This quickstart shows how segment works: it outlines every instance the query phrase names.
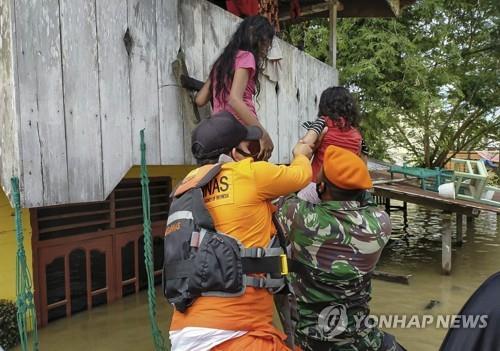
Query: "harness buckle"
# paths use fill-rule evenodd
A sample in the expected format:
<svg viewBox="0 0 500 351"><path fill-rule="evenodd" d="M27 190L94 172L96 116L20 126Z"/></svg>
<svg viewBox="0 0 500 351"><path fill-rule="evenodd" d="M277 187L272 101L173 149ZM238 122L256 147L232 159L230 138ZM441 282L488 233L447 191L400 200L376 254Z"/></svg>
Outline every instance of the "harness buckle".
<svg viewBox="0 0 500 351"><path fill-rule="evenodd" d="M281 263L281 275L288 275L289 271L287 255L286 254L282 254L280 255Z"/></svg>
<svg viewBox="0 0 500 351"><path fill-rule="evenodd" d="M264 288L266 285L266 279L262 277L253 277L253 278L255 282L256 283L252 284L255 288Z"/></svg>

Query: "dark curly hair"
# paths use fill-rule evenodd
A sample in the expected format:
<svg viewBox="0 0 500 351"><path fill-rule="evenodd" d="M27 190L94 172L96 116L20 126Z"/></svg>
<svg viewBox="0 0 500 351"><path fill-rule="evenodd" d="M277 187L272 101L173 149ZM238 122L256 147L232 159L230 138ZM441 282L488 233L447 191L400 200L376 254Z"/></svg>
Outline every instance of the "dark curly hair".
<svg viewBox="0 0 500 351"><path fill-rule="evenodd" d="M271 45L275 32L274 28L266 18L262 16L251 16L245 18L240 24L222 53L213 65L209 76L212 82L218 82L218 84L212 84L212 89L215 89L215 96L225 98L229 95L230 87L234 74L234 65L236 56L239 50L249 51L254 55L256 66L255 79L257 96L260 91L260 86L258 78L262 69L262 65L260 52L265 48L264 45Z"/></svg>
<svg viewBox="0 0 500 351"><path fill-rule="evenodd" d="M323 91L320 98L319 106L318 117L325 116L329 117L331 120L335 121L344 116L346 123L345 128L354 127L358 127L361 119L356 101L348 89L338 86L340 87L330 87Z"/></svg>

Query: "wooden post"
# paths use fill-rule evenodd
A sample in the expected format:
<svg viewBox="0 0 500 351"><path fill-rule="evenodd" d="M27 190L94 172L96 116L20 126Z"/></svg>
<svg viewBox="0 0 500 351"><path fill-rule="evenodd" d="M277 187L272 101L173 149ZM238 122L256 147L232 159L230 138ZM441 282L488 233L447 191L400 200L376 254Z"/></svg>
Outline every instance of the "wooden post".
<svg viewBox="0 0 500 351"><path fill-rule="evenodd" d="M459 213L456 213L456 232L457 230L456 236L457 244L461 246L463 243L463 215Z"/></svg>
<svg viewBox="0 0 500 351"><path fill-rule="evenodd" d="M329 40L330 56L331 66L336 69L336 59L337 43L336 45L337 37L336 29L337 19L337 0L330 0L329 17Z"/></svg>
<svg viewBox="0 0 500 351"><path fill-rule="evenodd" d="M466 222L466 226L467 234L469 237L471 236L473 232L474 222L474 217L470 216L467 216Z"/></svg>
<svg viewBox="0 0 500 351"><path fill-rule="evenodd" d="M403 208L402 206L403 212L403 218L404 224L404 228L407 228L408 226L408 217L407 206L407 202L403 202Z"/></svg>
<svg viewBox="0 0 500 351"><path fill-rule="evenodd" d="M451 274L452 255L451 236L451 218L449 213L443 213L442 218L442 274L448 275Z"/></svg>

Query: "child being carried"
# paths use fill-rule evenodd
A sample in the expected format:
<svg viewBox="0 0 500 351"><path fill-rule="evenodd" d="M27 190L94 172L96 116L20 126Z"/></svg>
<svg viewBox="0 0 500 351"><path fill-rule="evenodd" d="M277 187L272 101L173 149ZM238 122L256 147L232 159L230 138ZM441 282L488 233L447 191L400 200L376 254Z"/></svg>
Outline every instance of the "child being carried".
<svg viewBox="0 0 500 351"><path fill-rule="evenodd" d="M299 197L310 202L317 203L319 200L316 190L316 181L319 173L322 167L324 154L328 146L333 145L344 148L362 157L367 154L367 149L363 141L362 135L358 129L361 120L355 99L347 89L343 87L330 87L323 91L321 95L319 105L318 118L314 121L303 122L302 126L308 130L306 134L302 139L304 143L309 143L316 138L315 134L321 134L324 128L328 128L319 146L315 152L312 163L313 176L311 184L298 193Z"/></svg>

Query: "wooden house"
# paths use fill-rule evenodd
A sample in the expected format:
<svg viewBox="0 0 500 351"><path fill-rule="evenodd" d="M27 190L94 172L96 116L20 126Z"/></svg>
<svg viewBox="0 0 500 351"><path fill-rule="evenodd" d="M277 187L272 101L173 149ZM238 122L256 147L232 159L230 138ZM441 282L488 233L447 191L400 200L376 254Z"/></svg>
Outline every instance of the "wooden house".
<svg viewBox="0 0 500 351"><path fill-rule="evenodd" d="M187 93L178 85L172 66L182 52L189 74L200 80L206 79L211 65L240 20L209 1L200 0L44 0L3 0L0 6L0 298L15 299L15 241L13 223L11 177L16 176L20 179L27 253L32 268L37 308L41 324L105 303L138 291L145 286L142 250L142 215L137 166L140 162L139 131L145 127L148 163L150 167L153 231L155 238L155 269L160 270L162 263L162 233L168 210L170 189L194 166L190 151L190 133L193 126L193 110L182 102ZM321 62L278 39L283 54L282 73L277 83L264 77L258 101L258 113L276 146L271 162L286 163L290 162L290 150L300 133L300 121L315 118L317 103L322 90L339 82L336 69ZM397 14L400 8L397 0L377 1L392 10L391 15ZM359 8L368 6L369 1L345 1L346 12L351 3L357 3Z"/></svg>

